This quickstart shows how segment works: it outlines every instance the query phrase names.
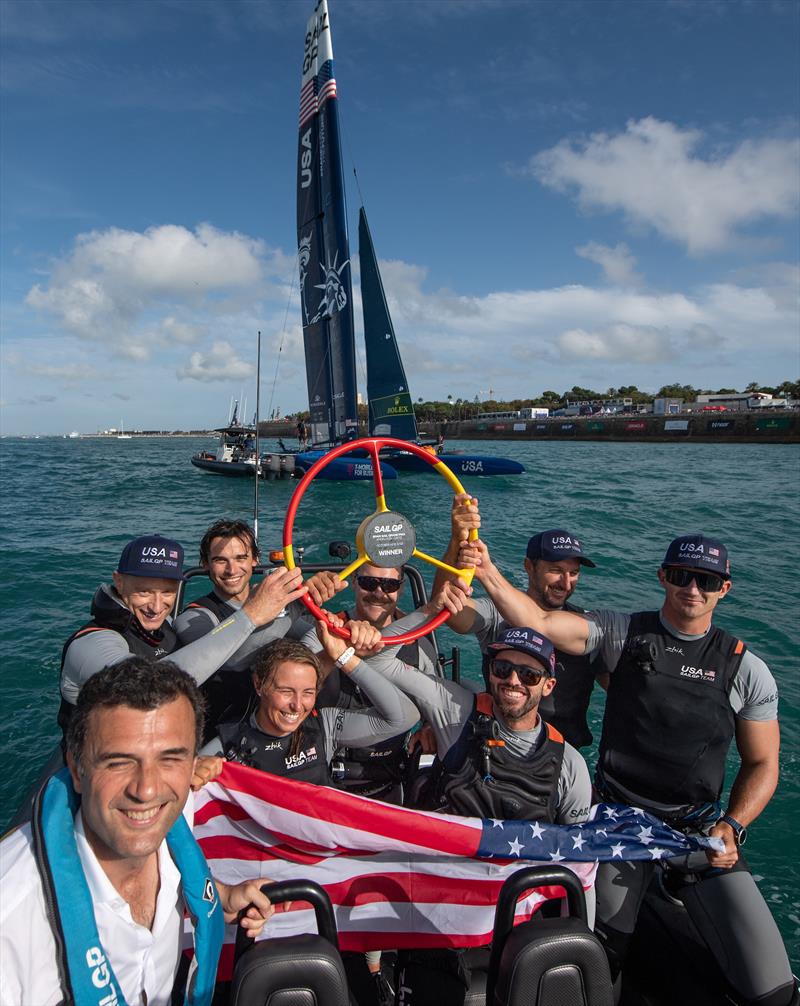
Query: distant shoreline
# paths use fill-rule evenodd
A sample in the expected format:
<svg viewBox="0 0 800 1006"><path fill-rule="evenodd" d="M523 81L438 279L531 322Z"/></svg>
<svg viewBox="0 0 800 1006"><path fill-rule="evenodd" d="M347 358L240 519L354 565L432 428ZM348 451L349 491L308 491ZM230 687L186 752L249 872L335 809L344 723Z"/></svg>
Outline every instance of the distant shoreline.
<svg viewBox="0 0 800 1006"><path fill-rule="evenodd" d="M472 440L501 441L568 441L741 443L800 443L800 410L772 410L768 412L687 413L676 415L627 415L572 417L550 417L546 419L468 420L418 424L420 436L433 439L441 432L447 441ZM261 424L260 441L286 438L289 453L297 453L295 422L273 421ZM218 431L199 430L195 431L165 431L129 432L124 439L205 438L216 440ZM85 433L78 438L57 434L3 435L3 439L51 439L116 440L117 433Z"/></svg>

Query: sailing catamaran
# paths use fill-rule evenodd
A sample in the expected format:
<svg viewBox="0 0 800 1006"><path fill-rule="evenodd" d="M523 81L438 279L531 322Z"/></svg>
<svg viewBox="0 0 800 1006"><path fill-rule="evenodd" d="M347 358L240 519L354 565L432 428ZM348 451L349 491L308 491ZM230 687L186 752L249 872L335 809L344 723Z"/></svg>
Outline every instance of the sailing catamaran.
<svg viewBox="0 0 800 1006"><path fill-rule="evenodd" d="M331 35L326 0L320 0L307 24L302 67L297 172L297 229L300 294L312 443L322 450L358 436L358 411L351 269L339 133L336 82L334 77ZM418 442L414 412L363 208L359 224L361 279L367 361L370 433ZM442 458L456 475L518 474L525 470L519 462L484 456L448 454ZM415 471L433 470L411 452L393 450L386 458L392 467ZM307 455L317 460L320 451Z"/></svg>

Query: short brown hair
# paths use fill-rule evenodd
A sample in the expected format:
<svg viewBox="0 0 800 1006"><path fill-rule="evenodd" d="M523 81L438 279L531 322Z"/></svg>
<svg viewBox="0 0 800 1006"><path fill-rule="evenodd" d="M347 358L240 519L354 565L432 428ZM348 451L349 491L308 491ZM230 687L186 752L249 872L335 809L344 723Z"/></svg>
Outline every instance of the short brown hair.
<svg viewBox="0 0 800 1006"><path fill-rule="evenodd" d="M89 716L94 709L124 706L143 711L151 711L169 703L182 696L186 697L193 708L195 718L196 750L202 742L205 717L205 701L194 679L171 661L157 661L141 656L132 656L93 675L81 688L74 711L70 720L66 738L67 749L76 763L80 762L87 736Z"/></svg>
<svg viewBox="0 0 800 1006"><path fill-rule="evenodd" d="M201 563L208 565L211 543L216 538L230 539L238 538L245 543L256 561L260 559L260 551L252 528L245 521L222 519L212 524L205 533L201 541L199 550Z"/></svg>

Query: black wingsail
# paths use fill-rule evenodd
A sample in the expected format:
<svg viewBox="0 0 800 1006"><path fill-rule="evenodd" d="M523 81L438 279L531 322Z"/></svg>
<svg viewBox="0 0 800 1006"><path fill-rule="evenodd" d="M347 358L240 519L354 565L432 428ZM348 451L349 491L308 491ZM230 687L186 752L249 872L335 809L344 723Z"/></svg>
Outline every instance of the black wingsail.
<svg viewBox="0 0 800 1006"><path fill-rule="evenodd" d="M369 404L369 433L415 441L417 437L417 429L413 405L403 364L400 356L365 213L362 206L359 215L359 252L367 370L367 385Z"/></svg>
<svg viewBox="0 0 800 1006"><path fill-rule="evenodd" d="M354 334L350 260L341 161L337 104L331 37L326 0L319 0L306 29L302 72L298 161L297 220L301 305L312 440L315 444L341 442L358 424Z"/></svg>

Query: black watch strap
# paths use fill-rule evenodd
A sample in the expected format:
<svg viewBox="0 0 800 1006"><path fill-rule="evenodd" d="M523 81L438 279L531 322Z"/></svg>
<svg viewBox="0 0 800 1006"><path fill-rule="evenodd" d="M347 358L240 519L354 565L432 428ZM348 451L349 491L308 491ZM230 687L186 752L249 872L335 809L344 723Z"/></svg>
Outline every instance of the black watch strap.
<svg viewBox="0 0 800 1006"><path fill-rule="evenodd" d="M729 814L725 812L719 820L726 823L731 827L734 832L736 844L740 846L745 843L747 836L747 828Z"/></svg>

